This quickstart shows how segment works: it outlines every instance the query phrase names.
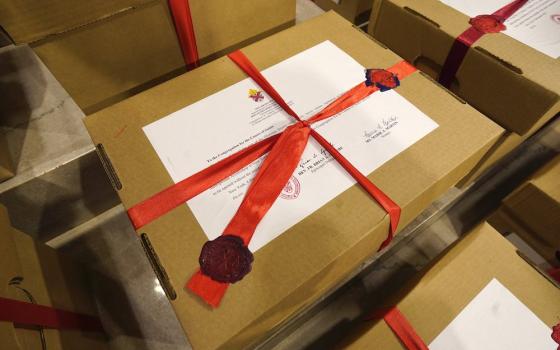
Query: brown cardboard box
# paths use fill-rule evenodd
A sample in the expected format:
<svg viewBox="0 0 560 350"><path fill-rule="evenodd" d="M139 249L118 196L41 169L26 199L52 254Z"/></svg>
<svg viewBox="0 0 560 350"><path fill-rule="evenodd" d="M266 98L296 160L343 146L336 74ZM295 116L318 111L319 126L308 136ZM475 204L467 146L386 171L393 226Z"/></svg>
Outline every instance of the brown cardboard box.
<svg viewBox="0 0 560 350"><path fill-rule="evenodd" d="M480 226L447 252L427 270L393 299L386 301L387 306L396 306L428 346L444 329L489 282L495 278L511 292L546 324L551 327L557 324L560 319L560 290L527 263L518 255L514 246L485 223ZM348 349L372 349L371 344L375 344L375 348L386 350L397 350L405 349L383 320L368 322L363 322L362 327L340 345Z"/></svg>
<svg viewBox="0 0 560 350"><path fill-rule="evenodd" d="M489 222L501 232L515 232L550 263L554 265L560 265L560 261L556 255L560 248L560 157L556 157L552 162L538 172L528 181L503 200L503 204L500 209L489 218Z"/></svg>
<svg viewBox="0 0 560 350"><path fill-rule="evenodd" d="M367 22L369 19L372 7L372 0L313 0L319 7L326 11L333 10L348 20L352 22L357 25L360 25Z"/></svg>
<svg viewBox="0 0 560 350"><path fill-rule="evenodd" d="M93 112L155 84L185 71L184 62L171 19L165 2L156 0L131 0L105 1L97 0L84 3L56 0L40 1L17 0L0 3L0 23L16 44L29 44L86 114Z"/></svg>
<svg viewBox="0 0 560 350"><path fill-rule="evenodd" d="M0 133L0 182L1 182L13 176L15 170L10 156L7 142L3 134Z"/></svg>
<svg viewBox="0 0 560 350"><path fill-rule="evenodd" d="M554 59L504 34L485 35L469 51L456 75L456 80L449 89L507 130L467 180L472 180L497 160L514 148L560 112L560 67L558 59ZM375 0L368 30L370 34L401 56L436 79L456 37L469 27L469 17L437 0L416 1L412 0Z"/></svg>
<svg viewBox="0 0 560 350"><path fill-rule="evenodd" d="M166 0L148 0L90 1L86 4L58 0L40 1L17 0L0 3L0 23L17 44L28 42L86 114L93 112L164 81L185 71L185 65ZM272 1L253 0L240 3L226 0L199 1L191 0L190 4L199 54L203 63L220 56L237 46L244 45L293 24L295 16L295 1L276 0Z"/></svg>
<svg viewBox="0 0 560 350"><path fill-rule="evenodd" d="M87 277L84 269L80 265L61 256L54 250L33 240L28 236L10 227L9 220L6 209L0 205L0 296L6 298L29 302L30 296L39 305L51 306L58 309L89 315L97 315L95 303L90 293ZM79 331L43 329L45 340L48 349L108 349L105 336L97 333ZM0 322L0 343L3 349L13 349L28 350L41 349L41 339L39 330L16 328L10 322Z"/></svg>
<svg viewBox="0 0 560 350"><path fill-rule="evenodd" d="M198 266L198 257L206 236L187 206L181 206L139 230L171 300L172 305L194 349L240 348L256 342L288 318L326 293L374 253L387 234L389 221L387 214L359 187L354 186L256 252L252 272L228 291L219 308L212 310L182 287ZM466 174L501 133L501 128L418 72L405 79L407 80L396 90L439 124L437 129L369 175L370 179L402 207L401 228L405 226L433 201ZM171 185L172 181L141 128L148 124L246 78L245 74L227 58L222 58L86 118L85 123L111 173L121 199L127 208ZM402 59L379 45L334 12L330 12L247 47L242 50L259 69L264 69L328 39L366 67L390 67ZM219 116L208 116L220 123Z"/></svg>

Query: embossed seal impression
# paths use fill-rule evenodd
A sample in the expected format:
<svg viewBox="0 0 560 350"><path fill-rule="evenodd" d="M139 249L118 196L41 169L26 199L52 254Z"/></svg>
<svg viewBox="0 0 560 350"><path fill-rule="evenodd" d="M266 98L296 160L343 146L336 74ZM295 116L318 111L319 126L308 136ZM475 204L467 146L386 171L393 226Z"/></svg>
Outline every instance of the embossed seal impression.
<svg viewBox="0 0 560 350"><path fill-rule="evenodd" d="M202 248L199 260L201 271L212 279L219 282L226 283L234 283L240 280L251 271L251 265L254 259L253 255L249 249L244 245L243 240L239 237L231 235L222 235L216 239L206 242Z"/></svg>
<svg viewBox="0 0 560 350"><path fill-rule="evenodd" d="M502 19L500 17L493 15L479 15L469 20L469 24L471 24L474 28L480 32L485 33L498 33L506 29L506 27L503 23Z"/></svg>
<svg viewBox="0 0 560 350"><path fill-rule="evenodd" d="M294 176L292 176L289 180L287 184L285 186L280 195L281 198L290 200L293 199L297 199L301 191L301 185L298 179Z"/></svg>
<svg viewBox="0 0 560 350"><path fill-rule="evenodd" d="M399 86L400 82L397 76L393 73L384 69L366 69L365 73L366 77L365 82L366 86L376 86L382 92L390 90L395 88Z"/></svg>

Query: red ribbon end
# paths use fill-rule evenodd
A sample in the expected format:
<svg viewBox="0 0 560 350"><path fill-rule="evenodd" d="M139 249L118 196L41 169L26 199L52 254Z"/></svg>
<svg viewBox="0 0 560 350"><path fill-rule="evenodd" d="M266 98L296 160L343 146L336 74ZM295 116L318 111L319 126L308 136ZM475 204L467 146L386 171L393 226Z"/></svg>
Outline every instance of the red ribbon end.
<svg viewBox="0 0 560 350"><path fill-rule="evenodd" d="M198 270L191 278L185 287L190 290L197 295L204 301L213 308L219 307L220 303L228 288L229 284L215 281Z"/></svg>

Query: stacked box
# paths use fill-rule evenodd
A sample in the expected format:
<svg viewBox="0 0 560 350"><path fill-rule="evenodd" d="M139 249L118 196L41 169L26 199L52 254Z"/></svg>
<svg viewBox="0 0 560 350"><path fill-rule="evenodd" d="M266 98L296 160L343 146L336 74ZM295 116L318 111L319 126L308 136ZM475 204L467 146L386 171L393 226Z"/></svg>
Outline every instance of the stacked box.
<svg viewBox="0 0 560 350"><path fill-rule="evenodd" d="M52 249L35 241L30 237L11 228L6 209L0 205L0 297L51 307L61 310L94 316L98 313L90 289L86 271L82 266L60 255ZM45 343L47 349L108 349L107 339L104 334L79 330L68 330L29 328L18 326L6 321L0 321L0 340L2 348L24 350L42 349Z"/></svg>
<svg viewBox="0 0 560 350"><path fill-rule="evenodd" d="M482 305L478 294L491 289L504 292L504 288L529 309L518 316L531 318L531 323L545 332L532 334L529 338L521 338L516 345L529 343L533 346L517 348L553 349L555 342L551 339L552 327L558 324L560 315L560 290L518 255L514 246L488 225L484 223L446 252L424 272L390 300L386 300L380 308L396 306L415 332L430 349L442 349L443 339L454 343L446 349L472 349L473 344L479 344L484 339L488 342L477 348L498 349L513 347L503 347L504 341L493 336L494 328L488 328L481 332L472 332L468 330L469 324L476 329L475 323L484 323L486 316L482 313L491 310L498 316L509 311L501 303L504 294L495 293L490 307ZM339 345L346 349L371 349L373 343L378 349L396 350L406 349L382 318L361 323L355 331ZM503 328L497 331L504 338L516 339L515 330L503 324ZM478 300L478 315L469 321L464 318L469 312L472 317L473 305ZM526 320L513 319L508 321L518 322L527 326ZM544 343L550 347L538 347ZM512 300L511 294L506 300ZM532 319L536 315L540 320ZM505 339L507 345L512 342ZM464 336L471 337L466 341Z"/></svg>
<svg viewBox="0 0 560 350"><path fill-rule="evenodd" d="M556 158L503 200L502 205L489 219L489 223L502 233L514 233L518 235L551 264L560 267L560 156Z"/></svg>
<svg viewBox="0 0 560 350"><path fill-rule="evenodd" d="M85 4L68 1L37 1L18 0L0 3L0 23L16 44L29 44L86 114L91 113L182 73L186 70L184 60L166 0L147 0L91 1ZM224 0L190 1L191 10L199 56L203 63L220 56L237 46L249 43L293 24L295 16L295 1L272 1L250 0L239 4Z"/></svg>
<svg viewBox="0 0 560 350"><path fill-rule="evenodd" d="M558 59L560 52L556 38L560 35L555 14L560 8L558 3L550 4L540 0L532 0L519 10L505 24L510 30L502 33L486 34L469 48L449 88L455 93L505 129L504 133L491 150L462 183L466 185L497 161L538 130L560 112L560 67ZM470 27L469 17L487 14L477 12L475 8L480 7L491 13L511 1L503 0L490 2L482 1L468 3L452 0L441 1L437 0L420 1L408 0L375 0L368 31L372 36L437 80L456 38ZM452 5L465 12L472 12L467 15L451 6ZM522 39L524 43L514 38Z"/></svg>
<svg viewBox="0 0 560 350"><path fill-rule="evenodd" d="M192 202L178 207L137 230L175 311L194 349L241 348L256 344L300 310L314 302L346 278L367 258L373 255L388 235L389 217L360 187L351 184L304 218L298 219L266 244L258 247L251 273L229 288L219 307L212 309L184 286L197 267L200 250L212 230L202 227L203 217L191 209ZM84 120L94 142L98 146L124 206L130 208L184 178L175 173L173 164L193 164L188 155L205 152L200 143L184 146L195 139L206 143L204 147L214 148L231 134L260 122L257 138L269 129L267 120L288 121L290 117L274 107L270 100L229 58L222 58L90 116ZM416 71L395 90L372 95L378 98L404 98L415 113L424 113L437 127L368 174L369 178L402 208L399 228L404 227L436 199L468 173L502 132L501 128ZM313 88L318 94L334 88L333 93L324 95L328 102L342 92L336 88L341 79L328 80L330 74L316 75L322 61L336 56L340 65L356 67L346 72L357 78L346 85L364 84L364 67L390 67L402 61L400 57L379 45L334 12L330 12L247 47L242 50L259 69L267 76L276 70L276 78L270 82L296 110L313 98ZM320 168L322 150L309 156L315 160L297 172L274 205L285 206L289 212L280 218L271 212L264 220L276 218L281 226L298 212L307 210L298 200L315 196L310 180L315 164ZM376 138L390 140L393 134L413 132L416 126L395 122L400 104L384 112L374 109L366 116L380 118L372 129L384 129L378 133L368 129L371 125L357 126L354 136L360 145ZM241 199L238 189L244 186L236 180L228 180L199 196L230 195ZM210 210L210 227L231 210L201 206ZM278 70L301 61L307 62L307 70L278 72ZM161 152L160 141L178 151L178 158L168 157ZM170 128L156 139L149 129L169 123ZM316 181L327 181L324 190L336 186L339 180L318 176ZM333 168L335 178L345 175L340 168ZM317 50L325 54L303 60ZM388 149L399 147L402 141L386 145ZM340 116L340 123L351 123L350 119ZM309 87L294 94L302 83ZM177 120L188 123L182 126L172 124ZM217 205L231 202L229 196ZM232 120L250 123L237 125ZM358 109L371 102L367 99ZM384 108L381 101L376 108ZM234 114L242 108L242 115ZM224 101L221 96L232 96ZM337 130L348 129L341 125Z"/></svg>

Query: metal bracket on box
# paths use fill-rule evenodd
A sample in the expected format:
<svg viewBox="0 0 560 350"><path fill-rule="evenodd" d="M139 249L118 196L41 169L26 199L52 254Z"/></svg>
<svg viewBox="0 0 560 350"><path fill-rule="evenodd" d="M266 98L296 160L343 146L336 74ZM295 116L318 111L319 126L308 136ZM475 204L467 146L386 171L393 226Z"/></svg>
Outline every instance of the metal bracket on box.
<svg viewBox="0 0 560 350"><path fill-rule="evenodd" d="M118 191L122 189L122 184L105 150L103 145L100 143L96 145L96 150L105 171L114 189Z"/></svg>
<svg viewBox="0 0 560 350"><path fill-rule="evenodd" d="M157 255L146 233L140 234L140 238L142 246L156 276L158 279L167 297L171 300L176 300L177 295L170 281L168 276Z"/></svg>

